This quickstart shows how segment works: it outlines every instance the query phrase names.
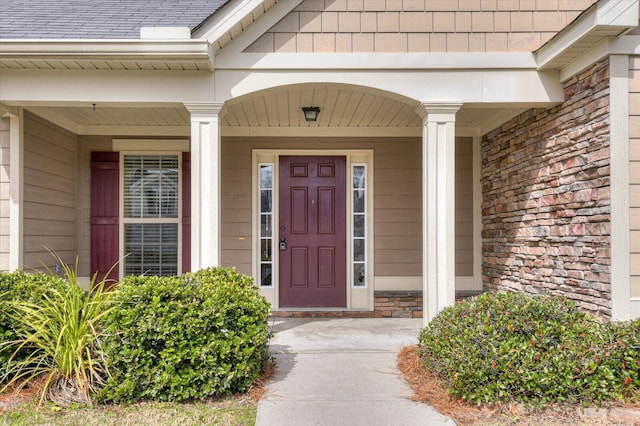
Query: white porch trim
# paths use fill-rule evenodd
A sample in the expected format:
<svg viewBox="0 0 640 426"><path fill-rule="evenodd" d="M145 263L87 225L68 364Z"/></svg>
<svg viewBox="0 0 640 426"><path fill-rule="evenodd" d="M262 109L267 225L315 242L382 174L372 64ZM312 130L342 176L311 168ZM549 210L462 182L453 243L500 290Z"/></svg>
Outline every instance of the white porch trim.
<svg viewBox="0 0 640 426"><path fill-rule="evenodd" d="M538 66L532 53L528 52L453 52L443 53L439 52L429 53L325 53L262 53L229 51L225 49L216 56L216 69L261 69L308 70L325 69L334 70L357 69L380 70L447 70L454 69L471 70L484 69L488 70L501 69L512 69L535 70Z"/></svg>
<svg viewBox="0 0 640 426"><path fill-rule="evenodd" d="M481 179L482 159L481 148L482 136L473 136L472 166L473 204L472 210L473 224L473 288L481 291L483 287L482 272L482 202L483 196Z"/></svg>
<svg viewBox="0 0 640 426"><path fill-rule="evenodd" d="M610 165L611 228L611 320L627 320L631 318L630 283L630 262L629 255L630 251L629 194L629 94L629 57L625 55L612 55L609 60L610 66Z"/></svg>
<svg viewBox="0 0 640 426"><path fill-rule="evenodd" d="M455 302L455 119L455 115L462 104L456 103L422 103L416 110L423 120L422 166L423 194L422 206L423 214L423 316L425 325L441 310Z"/></svg>
<svg viewBox="0 0 640 426"><path fill-rule="evenodd" d="M220 102L211 102L207 103L184 103L191 115L191 232L191 270L195 271L199 269L220 265L220 251L221 231L220 227L221 193L221 148L220 113L224 104Z"/></svg>
<svg viewBox="0 0 640 426"><path fill-rule="evenodd" d="M24 179L24 125L23 112L22 108L18 108L14 113L6 113L10 121L10 145L9 196L10 200L9 213L9 270L12 271L23 268L23 260L24 250L23 243L24 239L23 228L23 218L24 214L23 203L24 199L23 195Z"/></svg>

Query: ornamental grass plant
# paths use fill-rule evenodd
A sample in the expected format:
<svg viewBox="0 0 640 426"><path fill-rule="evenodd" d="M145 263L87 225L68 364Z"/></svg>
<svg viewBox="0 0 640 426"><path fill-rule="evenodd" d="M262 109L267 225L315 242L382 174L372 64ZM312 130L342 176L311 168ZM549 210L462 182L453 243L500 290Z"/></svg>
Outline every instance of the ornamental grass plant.
<svg viewBox="0 0 640 426"><path fill-rule="evenodd" d="M13 352L6 343L17 339L14 321L9 316L11 309L5 302L20 300L38 303L42 298L44 290L54 281L61 281L57 284L61 284L62 279L54 276L40 273L26 273L20 269L13 272L0 272L0 381L4 377L9 358L13 356L14 361L25 357L29 353L24 349L15 354Z"/></svg>
<svg viewBox="0 0 640 426"><path fill-rule="evenodd" d="M14 338L3 342L0 352L9 354L0 382L5 384L0 388L0 393L13 386L19 389L35 381L41 382L40 401L50 400L60 405L75 403L91 403L94 395L104 383L108 374L100 342L100 323L111 310L109 301L115 292L105 290L105 280L99 281L93 276L87 293L78 282L77 265L70 267L54 254L58 262L62 265L65 279L59 279L49 270L49 279L42 279L43 283L39 290L41 294L37 299L21 298L1 301L1 310L10 322Z"/></svg>

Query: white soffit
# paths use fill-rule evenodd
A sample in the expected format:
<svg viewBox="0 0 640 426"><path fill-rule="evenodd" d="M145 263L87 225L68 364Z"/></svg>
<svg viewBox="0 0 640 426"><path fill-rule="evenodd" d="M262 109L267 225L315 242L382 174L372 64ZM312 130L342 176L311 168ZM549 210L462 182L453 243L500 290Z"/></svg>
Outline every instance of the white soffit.
<svg viewBox="0 0 640 426"><path fill-rule="evenodd" d="M64 39L10 40L0 40L0 68L9 69L78 69L101 70L166 70L209 71L213 70L212 54L207 40L72 40Z"/></svg>
<svg viewBox="0 0 640 426"><path fill-rule="evenodd" d="M539 69L562 69L593 48L605 39L618 37L630 29L638 26L639 12L639 0L603 0L596 3L584 12L574 21L534 53Z"/></svg>

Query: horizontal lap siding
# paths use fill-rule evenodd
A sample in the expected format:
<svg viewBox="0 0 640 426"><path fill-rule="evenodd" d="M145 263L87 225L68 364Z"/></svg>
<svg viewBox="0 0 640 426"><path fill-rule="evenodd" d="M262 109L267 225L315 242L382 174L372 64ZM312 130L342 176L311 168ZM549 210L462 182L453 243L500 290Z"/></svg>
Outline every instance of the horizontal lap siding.
<svg viewBox="0 0 640 426"><path fill-rule="evenodd" d="M9 165L10 151L10 118L0 118L0 270L5 271L9 269L9 217L10 209L9 186L9 181L10 169Z"/></svg>
<svg viewBox="0 0 640 426"><path fill-rule="evenodd" d="M473 138L456 138L456 175L455 202L456 208L455 213L456 233L455 237L456 257L456 276L473 276L473 184L472 180L473 172L472 168L473 144Z"/></svg>
<svg viewBox="0 0 640 426"><path fill-rule="evenodd" d="M397 140L389 139L373 140L371 144L374 151L374 254L374 276L422 276L422 220L421 207L422 203L421 188L422 184L421 139L414 138Z"/></svg>
<svg viewBox="0 0 640 426"><path fill-rule="evenodd" d="M25 269L42 267L42 262L51 267L55 262L44 246L50 247L68 263L74 262L77 253L76 240L76 172L77 140L75 135L36 116L26 112L24 116L24 229L24 265Z"/></svg>
<svg viewBox="0 0 640 426"><path fill-rule="evenodd" d="M248 52L490 52L533 51L550 39L597 0L500 0L496 1L474 0L414 0L404 1L394 0L342 1L305 0L248 48Z"/></svg>
<svg viewBox="0 0 640 426"><path fill-rule="evenodd" d="M640 297L640 56L630 57L629 95L630 97L629 105L630 109L630 163L629 167L630 173L630 249L631 297Z"/></svg>
<svg viewBox="0 0 640 426"><path fill-rule="evenodd" d="M375 276L422 276L421 140L416 138L375 138L371 139L355 138L310 139L282 138L223 138L222 152L222 263L226 266L236 266L241 272L250 274L252 270L251 243L251 155L252 149L302 149L312 147L316 149L374 149L374 212ZM456 275L472 275L471 158L471 139L461 139L456 144L457 154L456 190L459 194L456 201L462 206L456 213Z"/></svg>

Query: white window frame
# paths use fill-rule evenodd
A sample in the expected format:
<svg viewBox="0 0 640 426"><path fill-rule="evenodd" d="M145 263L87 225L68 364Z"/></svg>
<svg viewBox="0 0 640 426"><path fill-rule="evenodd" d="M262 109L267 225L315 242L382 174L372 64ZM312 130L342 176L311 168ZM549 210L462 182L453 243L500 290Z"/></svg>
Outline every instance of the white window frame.
<svg viewBox="0 0 640 426"><path fill-rule="evenodd" d="M173 223L177 224L178 241L177 242L177 268L176 275L182 274L182 258L183 250L182 245L183 199L182 191L183 183L182 168L183 160L181 151L120 151L119 166L119 256L121 260L119 270L120 280L124 277L126 264L125 241L125 224L162 224ZM178 214L177 218L126 218L124 215L124 160L125 156L177 156L178 160Z"/></svg>

